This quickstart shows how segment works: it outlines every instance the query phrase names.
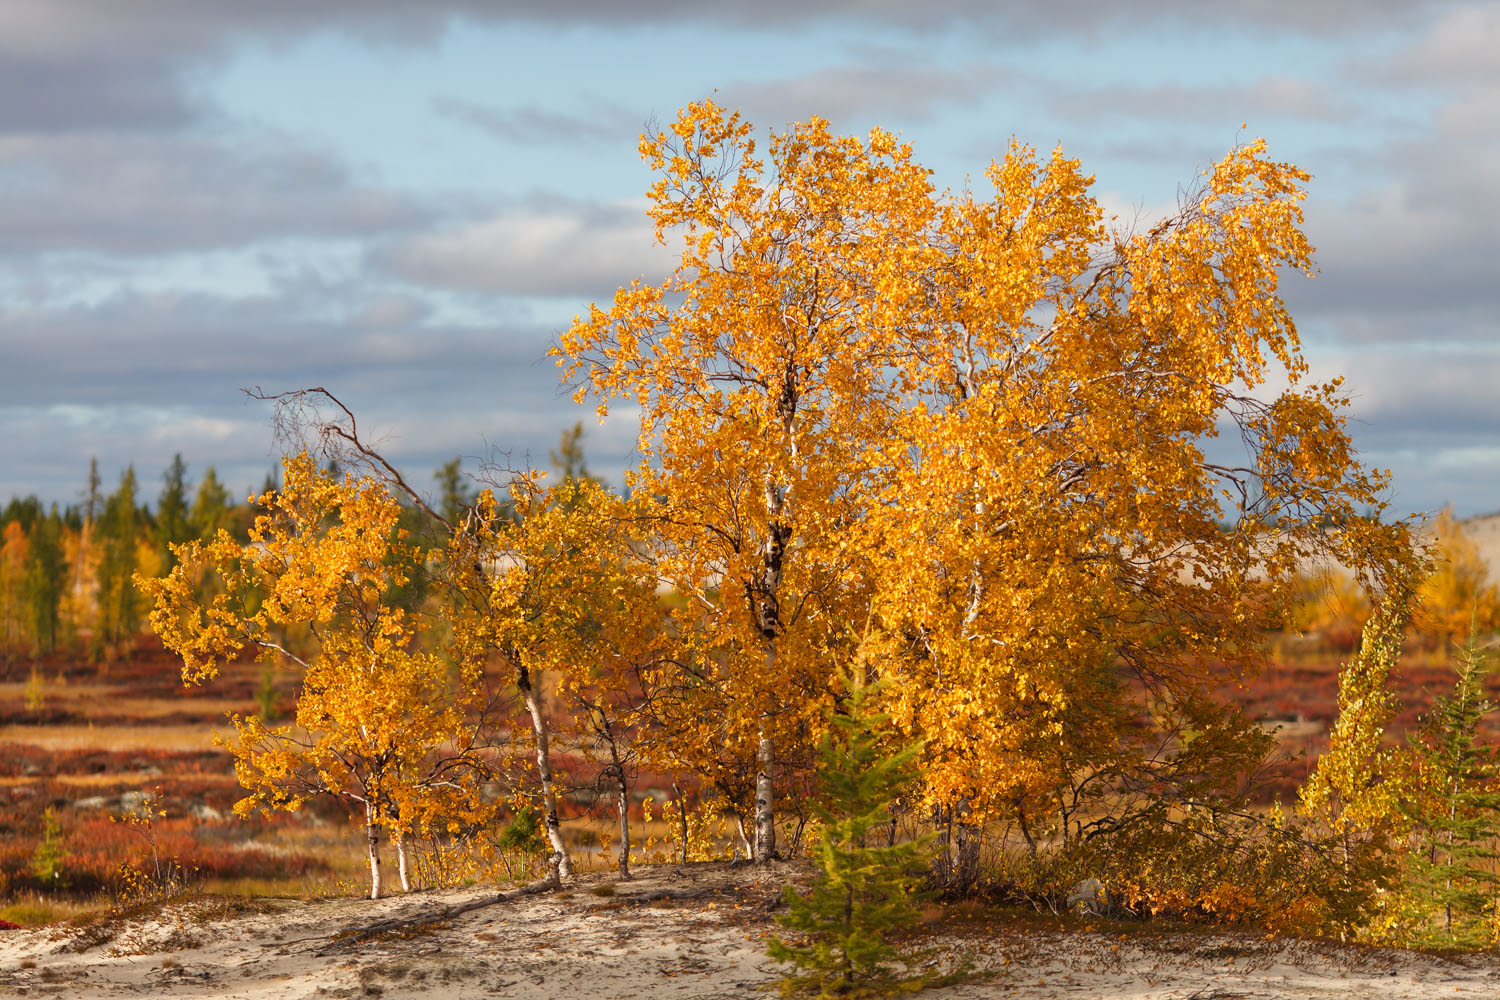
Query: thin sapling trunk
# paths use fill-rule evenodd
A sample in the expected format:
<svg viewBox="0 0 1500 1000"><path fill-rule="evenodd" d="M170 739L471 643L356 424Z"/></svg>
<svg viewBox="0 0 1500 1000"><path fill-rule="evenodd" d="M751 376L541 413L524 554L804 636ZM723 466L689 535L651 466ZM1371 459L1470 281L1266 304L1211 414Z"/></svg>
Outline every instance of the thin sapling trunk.
<svg viewBox="0 0 1500 1000"><path fill-rule="evenodd" d="M555 855L559 856L557 873L561 877L572 877L573 870L561 832L554 780L550 765L550 744L549 729L528 670L522 666L519 672L517 684L531 717L536 745L536 756L544 808L544 824L549 841Z"/></svg>
<svg viewBox="0 0 1500 1000"><path fill-rule="evenodd" d="M411 886L409 874L408 855L407 846L403 830L398 826L393 835L398 862L398 871L402 892L411 892Z"/></svg>
<svg viewBox="0 0 1500 1000"><path fill-rule="evenodd" d="M367 801L365 805L367 855L371 881L370 899L379 900L381 892L381 869L379 851L379 826L374 805Z"/></svg>

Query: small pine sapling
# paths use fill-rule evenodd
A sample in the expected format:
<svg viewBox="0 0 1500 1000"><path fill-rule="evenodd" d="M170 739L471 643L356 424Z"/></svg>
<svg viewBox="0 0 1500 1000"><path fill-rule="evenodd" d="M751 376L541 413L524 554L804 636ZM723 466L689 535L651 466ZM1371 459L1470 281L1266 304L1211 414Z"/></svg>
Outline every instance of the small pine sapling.
<svg viewBox="0 0 1500 1000"><path fill-rule="evenodd" d="M889 965L894 958L910 969L913 956L904 955L892 941L895 933L914 924L918 917L914 888L926 842L916 841L878 845L879 838L866 836L872 829L889 825L889 807L911 779L909 766L919 749L915 744L892 754L882 750L877 732L888 718L870 711L868 689L855 686L845 714L835 715L820 747L820 778L829 803L812 805L820 826L814 853L820 868L806 897L789 887L784 891L789 912L778 922L798 934L801 943L773 937L767 952L776 961L794 964L800 970L785 977L780 984L783 996L880 997L923 988L927 976L899 976Z"/></svg>
<svg viewBox="0 0 1500 1000"><path fill-rule="evenodd" d="M1416 751L1420 766L1420 794L1412 807L1416 821L1414 847L1407 889L1415 918L1421 922L1416 936L1451 945L1485 946L1495 943L1491 920L1500 886L1496 868L1500 838L1500 762L1495 749L1477 739L1480 722L1497 707L1484 696L1483 680L1490 667L1480 649L1472 627L1467 642L1457 651L1457 674L1452 692L1437 699L1418 734Z"/></svg>

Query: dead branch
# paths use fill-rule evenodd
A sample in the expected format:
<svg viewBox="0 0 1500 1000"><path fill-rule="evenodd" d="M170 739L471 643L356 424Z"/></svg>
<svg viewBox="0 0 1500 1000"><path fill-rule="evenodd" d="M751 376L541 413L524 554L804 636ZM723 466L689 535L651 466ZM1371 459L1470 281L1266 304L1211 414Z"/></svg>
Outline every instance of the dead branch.
<svg viewBox="0 0 1500 1000"><path fill-rule="evenodd" d="M274 424L278 438L300 447L307 445L308 432L315 432L319 452L327 459L349 461L364 466L408 497L425 514L452 531L455 525L433 508L427 501L378 450L360 438L356 419L352 411L326 388L320 386L277 393L266 393L258 386L241 390L250 398L273 403L275 407ZM343 415L329 419L322 410L322 403L330 404Z"/></svg>

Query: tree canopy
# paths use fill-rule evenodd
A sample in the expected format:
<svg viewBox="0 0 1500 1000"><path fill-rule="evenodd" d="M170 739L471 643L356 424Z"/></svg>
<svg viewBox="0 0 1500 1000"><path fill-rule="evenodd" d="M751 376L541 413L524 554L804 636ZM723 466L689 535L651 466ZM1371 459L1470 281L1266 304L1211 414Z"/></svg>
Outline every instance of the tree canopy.
<svg viewBox="0 0 1500 1000"><path fill-rule="evenodd" d="M1384 474L1360 465L1349 442L1339 383L1309 384L1295 326L1277 291L1283 272L1309 270L1311 249L1300 229L1305 171L1270 159L1259 139L1233 150L1182 197L1178 213L1139 233L1110 224L1077 161L1015 144L985 172L990 191L937 191L907 144L879 128L864 138L837 135L819 118L773 133L763 156L751 124L707 101L688 106L668 129L642 137L641 153L660 178L648 193L659 239L681 238L681 262L661 283L635 282L576 320L556 351L580 398L640 406L642 463L628 481L645 498L661 576L691 600L697 626L711 634L713 689L727 711L726 743L746 759L772 739L805 743L840 693L832 679L868 622L881 653L867 659L898 725L923 742L928 801L1011 815L1058 815L1074 775L1097 775L1100 789L1165 778L1192 796L1198 769L1163 766L1160 748L1187 733L1212 733L1224 780L1265 749L1250 725L1212 693L1225 664L1250 666L1300 562L1316 554L1342 561L1375 586L1405 549L1405 527L1382 524Z"/></svg>

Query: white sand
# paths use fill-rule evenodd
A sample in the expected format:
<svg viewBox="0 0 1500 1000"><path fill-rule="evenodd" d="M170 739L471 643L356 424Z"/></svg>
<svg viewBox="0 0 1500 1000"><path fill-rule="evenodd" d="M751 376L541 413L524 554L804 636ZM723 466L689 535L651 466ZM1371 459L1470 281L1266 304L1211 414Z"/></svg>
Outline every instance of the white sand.
<svg viewBox="0 0 1500 1000"><path fill-rule="evenodd" d="M79 950L78 932L55 929L0 932L0 996L54 996L83 999L128 996L230 997L263 1000L316 997L589 998L757 998L779 969L764 956L762 936L775 929L768 909L790 871L783 865L765 871L716 865L648 868L628 884L593 875L575 881L564 893L528 896L470 911L441 926L354 943L335 936L387 917L433 912L493 894L481 888L393 896L379 902L351 899L306 903L274 902L269 912L227 913L222 902L185 903L114 928L110 939ZM1500 956L1473 956L1452 960L1402 951L1227 934L1154 933L1137 925L1120 932L1002 921L997 924L965 923L928 943L972 958L978 967L996 970L992 979L923 993L929 998L1058 997L1294 1000L1309 997L1432 1000L1439 997L1500 998Z"/></svg>

